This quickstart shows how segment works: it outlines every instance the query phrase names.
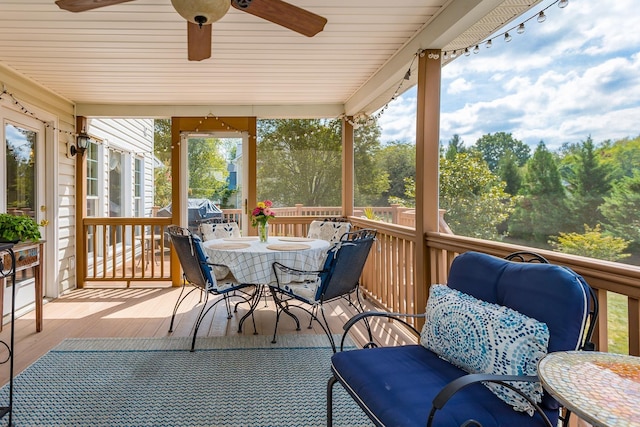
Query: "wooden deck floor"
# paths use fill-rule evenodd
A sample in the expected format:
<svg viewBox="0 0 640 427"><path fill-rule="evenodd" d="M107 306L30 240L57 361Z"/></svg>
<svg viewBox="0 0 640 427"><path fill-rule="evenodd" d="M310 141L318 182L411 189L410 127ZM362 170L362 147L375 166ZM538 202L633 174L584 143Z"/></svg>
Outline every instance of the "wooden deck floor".
<svg viewBox="0 0 640 427"><path fill-rule="evenodd" d="M35 333L35 312L27 314L15 320L15 344L14 373L19 373L52 348L66 338L131 337L144 337L191 336L196 317L199 312L198 297L195 292L181 305L172 334L168 332L172 312L181 288L138 288L134 289L78 289L45 304L43 310L44 321L43 332ZM239 320L247 310L242 305L232 319L228 320L223 303L219 305L206 317L197 336L215 336L236 335ZM382 321L373 325L373 330L379 342L386 345L408 342L412 339L393 323ZM275 322L275 306L269 295L266 301L260 301L255 313L258 334L272 335ZM341 333L344 322L356 312L347 302L337 302L328 305L325 310L329 317L333 333ZM295 331L295 323L287 316L282 316L277 334L323 334L322 329L314 322L312 329L307 329L308 316L299 310L302 331ZM9 374L8 364L0 365L0 384L6 384ZM0 335L0 339L8 343L10 338L10 325L6 324ZM245 324L242 334L253 334L253 326L249 318ZM363 342L360 330L351 336L358 342ZM3 347L0 351L0 360L6 360L7 351ZM374 308L367 304L367 309Z"/></svg>

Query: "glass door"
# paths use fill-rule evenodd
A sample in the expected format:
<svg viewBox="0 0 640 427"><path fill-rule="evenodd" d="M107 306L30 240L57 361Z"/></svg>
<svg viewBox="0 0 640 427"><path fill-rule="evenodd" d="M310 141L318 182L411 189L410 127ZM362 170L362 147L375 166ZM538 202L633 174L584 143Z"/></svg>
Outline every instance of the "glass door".
<svg viewBox="0 0 640 427"><path fill-rule="evenodd" d="M38 223L41 219L41 212L44 208L44 125L39 121L14 112L7 112L4 116L3 130L4 144L0 145L1 149L0 166L2 171L0 179L1 188L6 188L5 196L0 198L0 211L15 215L25 215L33 218ZM35 284L33 268L27 268L18 272L16 276L16 311L35 302ZM10 312L10 298L4 298L4 313ZM6 281L5 295L11 295L10 281Z"/></svg>

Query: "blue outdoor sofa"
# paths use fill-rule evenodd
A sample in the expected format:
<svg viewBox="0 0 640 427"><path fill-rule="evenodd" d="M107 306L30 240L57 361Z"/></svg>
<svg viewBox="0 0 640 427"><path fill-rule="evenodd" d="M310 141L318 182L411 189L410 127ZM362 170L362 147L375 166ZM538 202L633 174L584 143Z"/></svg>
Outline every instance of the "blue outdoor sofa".
<svg viewBox="0 0 640 427"><path fill-rule="evenodd" d="M537 361L548 352L594 348L590 341L597 315L597 304L592 290L581 277L569 269L546 263L515 262L476 252L467 252L455 258L451 267L447 285L432 285L427 308L425 326L422 330L420 344L381 348L369 348L339 352L332 357L332 375L327 386L327 425L332 426L332 391L335 383L339 382L360 406L376 426L510 426L556 426L561 419L559 403L541 389L537 375ZM368 312L357 316L345 325L345 334L358 321L371 322L374 317L396 317L396 314ZM505 326L507 342L497 343L491 340L502 333L496 329ZM525 402L508 404L499 397L510 393L506 401L524 398ZM491 390L485 384L506 384L507 388ZM512 407L527 404L530 414ZM525 382L503 383L507 379L515 379L515 375ZM486 373L485 359L490 359L490 373ZM494 365L507 372L494 373ZM516 384L519 388L514 398L512 389ZM541 401L535 402L536 395Z"/></svg>

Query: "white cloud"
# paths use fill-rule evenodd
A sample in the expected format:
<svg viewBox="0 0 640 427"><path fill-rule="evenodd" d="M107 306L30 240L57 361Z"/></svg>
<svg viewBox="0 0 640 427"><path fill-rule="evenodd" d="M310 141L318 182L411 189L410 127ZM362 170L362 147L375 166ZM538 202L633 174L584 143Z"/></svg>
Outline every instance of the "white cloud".
<svg viewBox="0 0 640 427"><path fill-rule="evenodd" d="M463 92L468 91L472 89L472 86L466 79L462 78L458 78L455 80L449 85L447 90L449 94L459 94Z"/></svg>
<svg viewBox="0 0 640 427"><path fill-rule="evenodd" d="M515 137L533 146L542 139L552 149L565 142L578 142L590 136L597 142L640 135L638 119L640 111L640 33L636 28L640 18L640 10L633 0L608 0L589 2L570 1L569 7L561 10L554 6L547 11L547 21L540 25L534 20L527 22L527 31L521 35L514 34L510 44L496 38L491 49L482 49L479 54L459 58L443 68L443 81L440 131L442 140L446 141L458 133L468 146L484 134L499 131L511 132ZM408 91L390 107L380 121L383 127L383 139L415 139L415 89ZM551 2L547 0L540 8Z"/></svg>

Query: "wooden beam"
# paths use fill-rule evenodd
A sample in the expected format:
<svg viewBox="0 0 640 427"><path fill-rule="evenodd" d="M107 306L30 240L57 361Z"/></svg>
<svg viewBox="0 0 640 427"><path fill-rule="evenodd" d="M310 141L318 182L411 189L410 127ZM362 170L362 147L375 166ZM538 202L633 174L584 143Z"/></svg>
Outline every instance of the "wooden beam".
<svg viewBox="0 0 640 427"><path fill-rule="evenodd" d="M347 120L352 120L352 117L346 117L342 119L342 216L352 216L354 213L354 174L354 126Z"/></svg>
<svg viewBox="0 0 640 427"><path fill-rule="evenodd" d="M83 221L87 211L86 192L86 178L87 168L84 153L75 155L75 198L75 231L76 253L76 287L83 288L86 277L87 267L87 263L86 254L87 254L84 228ZM88 132L88 121L87 117L81 116L77 116L75 133ZM77 148L77 137L74 143Z"/></svg>
<svg viewBox="0 0 640 427"><path fill-rule="evenodd" d="M439 217L438 207L439 187L439 132L440 110L441 60L440 50L425 50L419 55L418 70L416 141L416 239L415 246L416 250L415 269L416 274L415 299L417 307L425 307L432 275L429 269L429 263L427 247L425 243L426 232L438 231Z"/></svg>

